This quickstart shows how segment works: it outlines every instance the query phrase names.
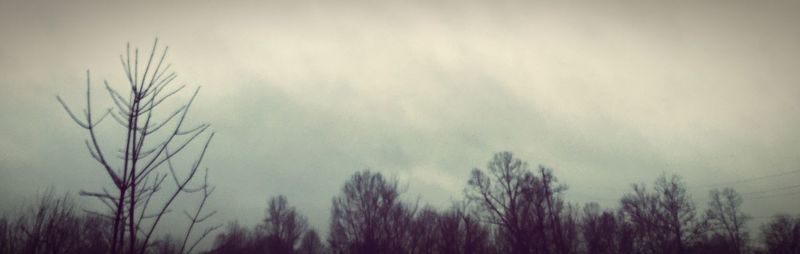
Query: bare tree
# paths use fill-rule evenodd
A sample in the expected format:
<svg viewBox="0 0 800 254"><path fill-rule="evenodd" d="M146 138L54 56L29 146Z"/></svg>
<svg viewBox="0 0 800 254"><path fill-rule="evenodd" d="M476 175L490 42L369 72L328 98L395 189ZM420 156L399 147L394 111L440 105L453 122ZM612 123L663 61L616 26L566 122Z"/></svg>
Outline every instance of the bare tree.
<svg viewBox="0 0 800 254"><path fill-rule="evenodd" d="M634 249L640 253L659 253L666 244L666 239L665 235L661 233L660 222L658 217L660 212L659 209L659 196L648 192L644 184L632 184L633 192L625 195L621 200L622 210L624 211L625 217L632 225L636 236L633 240Z"/></svg>
<svg viewBox="0 0 800 254"><path fill-rule="evenodd" d="M330 232L328 241L331 249L334 253L405 253L404 246L408 236L407 231L416 209L409 206L399 200L399 193L396 180L387 180L380 174L365 170L355 173L345 184L340 195L333 198Z"/></svg>
<svg viewBox="0 0 800 254"><path fill-rule="evenodd" d="M197 173L214 133L210 133L202 144L202 148L187 170L180 172L173 167L173 159L209 130L208 123L188 128L185 121L199 89L195 91L188 101L174 109L162 108L170 104L165 101L183 89L185 84L173 89L171 85L177 76L164 62L167 52L167 47L156 57L159 42L156 38L149 56L140 60L139 49L134 49L133 56L129 45L124 56L119 56L127 78L124 90L117 90L104 81L106 91L113 102L113 107L101 111L99 116L92 104L90 75L87 70L86 106L81 115L74 113L61 98L56 97L70 117L80 126L87 130L88 138L85 143L90 155L97 161L108 176L113 188L93 192L81 191L82 195L95 197L108 207L108 212L96 211L92 212L109 218L113 224L110 248L112 253L145 253L155 230L176 199L183 194L199 192L204 195L203 201L211 194L207 182L199 186L190 186ZM109 116L122 128L124 147L110 150L103 148L98 131L99 126ZM163 184L166 178L171 178L174 186L168 190L164 199L152 197L166 188ZM198 214L204 206L200 205L195 216L189 216L192 221L190 231L197 223L210 216ZM189 237L185 237L182 245L186 246ZM156 200L165 200L157 205Z"/></svg>
<svg viewBox="0 0 800 254"><path fill-rule="evenodd" d="M742 199L740 195L732 188L726 188L721 191L716 189L710 191L710 199L706 213L706 217L711 226L711 230L725 240L722 245L727 247L724 251L728 253L745 253L747 250L747 242L749 238L749 234L746 229L745 226L750 217L741 211Z"/></svg>
<svg viewBox="0 0 800 254"><path fill-rule="evenodd" d="M659 204L663 213L659 216L665 233L671 239L673 252L678 253L685 253L692 244L704 233L705 228L696 218L695 207L690 197L686 192L685 184L679 176L673 175L669 177L663 175L657 179L655 186L655 191L660 197Z"/></svg>
<svg viewBox="0 0 800 254"><path fill-rule="evenodd" d="M530 203L525 194L534 191L535 187L533 187L538 180L530 171L527 164L516 158L509 152L496 153L488 165L488 175L478 168L474 169L465 192L467 199L477 204L482 212L483 221L501 228L501 235L510 247L509 252L517 254L530 253L532 249L529 238L531 234L529 226L525 225L526 211Z"/></svg>
<svg viewBox="0 0 800 254"><path fill-rule="evenodd" d="M770 222L761 227L762 234L765 250L767 253L778 254L796 254L800 253L800 217L794 217L784 214L774 216Z"/></svg>
<svg viewBox="0 0 800 254"><path fill-rule="evenodd" d="M322 242L317 232L313 229L307 231L303 236L301 240L299 249L297 253L304 254L320 254L325 253L325 247Z"/></svg>
<svg viewBox="0 0 800 254"><path fill-rule="evenodd" d="M81 222L79 217L75 215L75 206L71 197L66 194L58 198L52 188L48 190L37 200L37 204L30 207L19 217L16 226L21 234L17 239L23 243L19 252L30 253L74 253L78 248L80 244L80 230Z"/></svg>
<svg viewBox="0 0 800 254"><path fill-rule="evenodd" d="M179 245L175 239L171 234L166 234L157 241L155 243L155 253L160 254L174 254L181 253Z"/></svg>
<svg viewBox="0 0 800 254"><path fill-rule="evenodd" d="M283 253L294 253L297 246L300 242L300 238L308 229L308 223L306 218L297 212L295 207L289 206L285 196L281 195L270 199L268 207L266 211L266 217L257 230L265 233L265 239L260 239L266 241L266 248L268 253L282 254Z"/></svg>
<svg viewBox="0 0 800 254"><path fill-rule="evenodd" d="M596 203L589 203L584 206L583 216L581 222L581 228L584 244L584 251L589 254L594 254L629 253L633 253L631 238L633 236L631 226L625 222L623 216L611 210L600 211L600 206Z"/></svg>
<svg viewBox="0 0 800 254"><path fill-rule="evenodd" d="M6 215L3 215L0 219L0 253L12 253L12 250L16 249L17 240L13 238L14 236L13 224L9 222L9 221Z"/></svg>
<svg viewBox="0 0 800 254"><path fill-rule="evenodd" d="M67 254L76 253L94 254L108 252L108 243L105 238L108 227L107 223L94 215L78 215L77 207L71 195L67 194L59 196L52 189L48 189L31 206L23 206L16 218L10 219L6 216L0 217L0 253L45 253L52 254L63 253Z"/></svg>
<svg viewBox="0 0 800 254"><path fill-rule="evenodd" d="M249 231L246 227L241 226L236 220L232 222L228 223L224 231L217 235L212 250L208 253L229 254L247 254L257 252L253 247L253 233Z"/></svg>
<svg viewBox="0 0 800 254"><path fill-rule="evenodd" d="M565 204L564 200L559 195L567 189L566 185L556 185L557 179L552 175L552 170L540 165L539 169L541 180L541 185L534 185L543 191L532 191L528 193L533 195L540 193L544 195L543 198L547 207L547 214L549 218L551 239L553 239L554 246L553 247L556 253L564 254L572 252L576 248L577 242L577 234L576 209L571 205Z"/></svg>
<svg viewBox="0 0 800 254"><path fill-rule="evenodd" d="M494 155L488 166L487 173L479 169L474 169L465 192L467 200L477 205L483 222L493 225L497 227L498 245L505 246L504 252L515 253L570 253L576 244L577 231L574 208L566 204L561 197L561 193L566 190L566 186L557 184L551 170L542 166L539 167L540 178L530 170L527 163L513 157L511 152L501 152Z"/></svg>
<svg viewBox="0 0 800 254"><path fill-rule="evenodd" d="M439 220L439 215L434 207L427 206L420 209L420 210L413 219L408 230L409 236L406 249L408 253L430 253L435 250L440 237L437 228L437 220Z"/></svg>
<svg viewBox="0 0 800 254"><path fill-rule="evenodd" d="M637 252L648 253L685 253L690 251L692 246L698 243L705 232L706 227L704 222L696 219L695 207L686 191L685 185L680 177L676 175L668 176L664 174L657 179L652 193L648 192L644 185L633 185L633 193L627 194L622 198L622 207L625 214L636 230L636 237L635 241Z"/></svg>
<svg viewBox="0 0 800 254"><path fill-rule="evenodd" d="M468 204L464 202L460 202L453 205L452 207L440 214L437 224L439 235L438 253L462 253L466 254L489 253L493 251L491 244L491 237L489 229L480 223L479 216L468 210Z"/></svg>

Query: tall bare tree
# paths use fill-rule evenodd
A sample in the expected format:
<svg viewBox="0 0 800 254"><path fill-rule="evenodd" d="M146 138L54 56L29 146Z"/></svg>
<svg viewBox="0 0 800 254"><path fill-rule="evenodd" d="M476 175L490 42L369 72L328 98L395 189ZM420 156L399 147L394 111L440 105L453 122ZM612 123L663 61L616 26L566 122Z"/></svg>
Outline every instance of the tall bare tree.
<svg viewBox="0 0 800 254"><path fill-rule="evenodd" d="M200 144L202 148L186 170L177 170L172 160L207 132L210 125L204 124L186 128L186 120L190 109L199 91L199 86L188 101L172 109L167 108L171 103L166 100L183 90L186 86L171 86L178 75L171 71L169 64L164 65L168 47L164 48L156 58L159 44L156 38L148 57L140 56L138 47L132 51L129 44L124 56L119 55L127 80L120 91L104 80L105 90L113 103L112 107L99 111L92 105L90 73L87 69L86 94L86 104L83 114L76 114L61 98L56 97L70 117L81 127L87 130L88 138L85 143L90 155L100 164L100 168L107 174L113 190L103 188L99 191L81 191L82 195L95 197L108 207L107 211L90 211L112 220L111 253L145 253L155 230L162 219L179 197L189 193L200 193L203 197L203 202L190 217L191 225L182 245L187 246L188 236L195 224L204 221L214 213L201 214L206 198L213 193L206 181L196 186L192 185L214 134L208 135ZM121 128L121 135L125 145L117 149L109 149L104 147L98 132L99 127L109 115ZM165 189L164 182L168 177L174 185L171 189L166 189L165 198L152 198ZM202 234L195 242L202 240L213 228ZM120 139L116 135L111 139Z"/></svg>

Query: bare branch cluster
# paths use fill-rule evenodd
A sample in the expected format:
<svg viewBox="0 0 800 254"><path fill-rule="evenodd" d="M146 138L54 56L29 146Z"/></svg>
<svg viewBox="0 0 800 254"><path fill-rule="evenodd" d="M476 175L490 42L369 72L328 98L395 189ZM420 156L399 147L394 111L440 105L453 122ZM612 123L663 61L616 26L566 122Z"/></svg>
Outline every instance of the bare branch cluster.
<svg viewBox="0 0 800 254"><path fill-rule="evenodd" d="M192 251L200 240L218 227L208 228L196 241L189 243L190 234L195 225L206 220L216 212L201 214L207 199L213 192L213 188L207 184L208 170L206 169L203 183L197 187L192 185L214 134L205 135L209 129L209 125L204 123L196 126L186 126L186 120L190 109L199 91L199 87L193 92L191 98L176 108L166 108L168 99L183 90L187 85L173 86L173 82L177 77L176 73L170 70L171 64L165 64L168 46L159 51L157 38L148 57L140 56L138 47L132 51L129 44L124 56L120 54L120 60L127 79L125 89L118 90L104 81L104 89L113 102L111 107L102 111L102 115L96 117L92 103L90 71L86 72L86 105L81 116L68 106L61 97L56 97L69 116L81 127L87 130L88 138L85 143L91 157L98 162L109 177L114 189L103 188L99 191L81 191L81 195L94 197L107 207L108 211L90 211L111 220L113 224L110 246L113 253L146 253L158 224L169 211L176 199L183 194L198 193L202 194L202 201L192 215L186 212L190 225L180 249L181 253ZM98 128L109 115L125 134L125 146L117 149L109 150L101 146ZM174 165L175 156L185 150L198 140L202 148L187 170L178 170ZM167 200L156 205L153 195L163 192ZM174 185L167 191L164 184L168 177Z"/></svg>

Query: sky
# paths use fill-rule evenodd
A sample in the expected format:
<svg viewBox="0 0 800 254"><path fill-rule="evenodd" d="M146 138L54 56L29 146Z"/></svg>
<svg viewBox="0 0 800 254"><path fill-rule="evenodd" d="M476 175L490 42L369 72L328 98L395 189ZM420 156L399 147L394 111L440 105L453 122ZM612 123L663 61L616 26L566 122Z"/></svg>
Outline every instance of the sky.
<svg viewBox="0 0 800 254"><path fill-rule="evenodd" d="M495 152L510 151L530 164L551 166L559 181L568 185L567 200L579 203L594 201L613 209L632 183L650 184L662 173L681 175L701 209L712 187L734 187L744 195L744 211L754 216L756 226L771 214L800 212L799 188L790 188L800 181L800 141L800 28L800 2L710 1L433 1L259 1L255 2L179 1L162 2L1 1L0 9L0 208L8 212L49 187L71 193L109 186L107 177L85 151L86 132L72 122L55 99L56 94L78 108L85 101L86 69L91 70L92 86L100 91L103 79L120 88L124 80L119 58L128 43L147 52L156 38L170 49L168 57L181 83L202 88L188 119L190 123L209 123L216 134L203 164L210 169L210 180L217 188L208 206L218 211L216 223L236 220L250 226L262 220L268 197L283 194L319 230L327 232L331 199L354 172L368 168L399 180L405 188L404 199L443 208L461 198L471 169L484 167ZM110 147L121 139L122 130L110 128L102 133ZM177 103L190 98L190 91L173 98ZM98 205L88 197L80 199L85 206ZM112 106L99 96L96 105Z"/></svg>

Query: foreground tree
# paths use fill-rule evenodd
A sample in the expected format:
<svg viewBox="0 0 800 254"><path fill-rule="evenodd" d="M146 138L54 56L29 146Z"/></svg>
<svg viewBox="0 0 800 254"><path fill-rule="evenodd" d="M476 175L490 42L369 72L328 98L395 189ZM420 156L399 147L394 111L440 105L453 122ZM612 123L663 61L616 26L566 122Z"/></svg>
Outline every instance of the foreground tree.
<svg viewBox="0 0 800 254"><path fill-rule="evenodd" d="M93 192L82 191L82 195L95 197L107 206L108 211L94 211L94 213L110 219L112 225L110 241L111 253L146 253L158 225L177 199L189 193L200 193L203 200L193 213L185 212L190 220L189 231L181 244L180 252L190 252L195 245L217 227L207 228L196 240L190 241L189 236L195 224L203 222L215 213L203 213L205 201L213 191L206 181L196 186L192 186L214 133L207 136L198 155L193 159L187 170L179 171L174 167L173 159L209 130L208 123L188 128L185 121L199 89L195 91L189 100L173 109L162 108L169 105L168 99L182 90L186 85L175 88L171 86L177 75L169 70L170 65L163 65L167 51L166 47L157 59L158 43L157 39L148 57L140 60L139 50L135 49L132 57L129 45L125 56L119 56L127 78L122 90L117 90L104 81L105 89L113 103L113 107L98 112L92 104L90 75L87 70L86 105L82 115L75 114L60 97L56 97L68 114L78 125L87 130L88 138L85 143L90 155L97 161L104 172L108 175L112 190L103 189ZM98 128L109 115L121 128L121 135L125 145L117 149L107 149L102 146ZM175 185L168 189L164 183L167 178ZM164 192L166 197L153 198L158 194Z"/></svg>

